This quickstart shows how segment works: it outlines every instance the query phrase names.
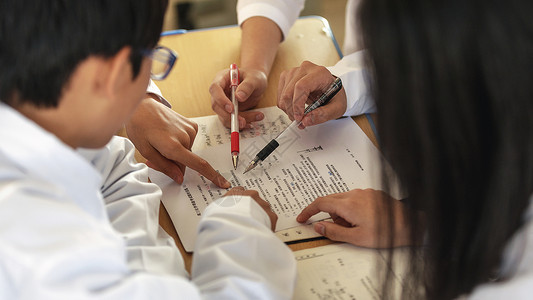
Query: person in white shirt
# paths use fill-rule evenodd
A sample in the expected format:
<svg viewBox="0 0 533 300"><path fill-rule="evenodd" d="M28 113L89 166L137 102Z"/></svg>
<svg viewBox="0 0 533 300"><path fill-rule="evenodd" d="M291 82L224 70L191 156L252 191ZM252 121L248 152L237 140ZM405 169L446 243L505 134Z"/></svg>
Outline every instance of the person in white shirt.
<svg viewBox="0 0 533 300"><path fill-rule="evenodd" d="M0 138L0 289L0 299L291 299L297 270L292 252L271 232L277 218L256 192L236 188L207 208L200 223L191 274L186 273L181 255L174 242L158 225L161 190L148 181L146 165L135 163L133 145L127 139L113 136L135 110L146 94L152 59L160 59L154 52L165 55L164 63L169 63L172 56L168 49L155 48L161 31L166 0L56 1L5 0L0 11L0 28L10 33L0 35ZM163 79L169 72L153 75Z"/></svg>
<svg viewBox="0 0 533 300"><path fill-rule="evenodd" d="M243 79L236 92L236 97L240 104L239 123L241 128L249 127L251 122L263 119L263 113L249 110L257 105L266 89L268 77L280 42L285 39L304 6L305 0L239 0L237 4L238 21L242 31L241 55L240 68ZM329 68L330 72L341 79L343 83L343 90L327 105L310 114L308 118L304 118L303 123L307 126L311 125L310 120L316 120L316 124L345 115L350 116L375 112L375 105L367 88L368 84L367 73L363 67L363 46L360 40L359 30L357 26L356 15L359 0L348 0L346 7L346 17L344 51L345 56L334 66ZM230 83L227 69L216 74L210 87L211 100L213 110L225 126L229 127L230 114L234 110L231 102L226 92ZM291 119L294 113L287 108L288 101L279 101L278 106L286 111ZM348 102L340 100L342 95L346 95ZM321 115L320 121L315 117Z"/></svg>

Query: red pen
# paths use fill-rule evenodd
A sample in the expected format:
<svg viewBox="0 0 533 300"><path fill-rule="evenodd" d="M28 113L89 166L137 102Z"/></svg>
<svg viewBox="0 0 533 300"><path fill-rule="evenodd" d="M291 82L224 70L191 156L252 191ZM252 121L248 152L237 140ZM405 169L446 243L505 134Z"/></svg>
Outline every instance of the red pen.
<svg viewBox="0 0 533 300"><path fill-rule="evenodd" d="M235 93L239 82L239 74L238 69L236 64L230 64L230 76L231 84L230 82L231 90L231 98L233 106L233 111L231 114L231 151L233 166L235 170L237 169L239 153L239 131L238 108L238 102L235 97Z"/></svg>

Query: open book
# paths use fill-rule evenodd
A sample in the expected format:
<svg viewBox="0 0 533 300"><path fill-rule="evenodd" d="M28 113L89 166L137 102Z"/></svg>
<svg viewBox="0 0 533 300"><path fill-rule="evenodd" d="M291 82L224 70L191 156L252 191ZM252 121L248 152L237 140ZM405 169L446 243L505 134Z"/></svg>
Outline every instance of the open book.
<svg viewBox="0 0 533 300"><path fill-rule="evenodd" d="M205 159L228 180L235 186L241 186L259 191L261 197L270 203L272 210L279 216L275 232L284 241L303 239L318 236L309 225L302 225L295 219L302 209L318 197L330 194L344 192L357 188L368 188L381 189L381 154L351 118L335 120L292 132L269 157L253 170L244 175L242 174L246 166L264 146L282 130L289 125L290 121L282 111L274 107L262 110L266 117L264 121L255 125L255 129L242 131L241 136L239 167L235 172L231 163L229 130L224 128L216 116L211 116L193 119L199 124L199 134L196 139L193 151ZM162 201L167 210L186 251L193 251L196 234L196 230L204 209L208 204L224 195L226 191L217 187L195 171L188 169L183 184L179 185L160 173L154 171L150 176L151 180L159 185L163 191ZM329 218L328 214L319 212L308 223ZM401 197L399 189L387 191L394 197Z"/></svg>

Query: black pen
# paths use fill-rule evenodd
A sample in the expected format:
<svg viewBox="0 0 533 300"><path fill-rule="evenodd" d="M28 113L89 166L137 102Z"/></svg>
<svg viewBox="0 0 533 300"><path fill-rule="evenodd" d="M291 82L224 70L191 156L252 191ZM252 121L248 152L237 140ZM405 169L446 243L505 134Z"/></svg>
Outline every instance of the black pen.
<svg viewBox="0 0 533 300"><path fill-rule="evenodd" d="M279 145L279 141L282 136L285 132L289 132L292 130L297 128L302 122L294 120L286 129L281 132L264 147L255 157L250 163L246 169L243 173L244 174L256 167L259 162L267 158ZM304 111L304 116L308 113L317 108L328 103L338 92L342 87L342 83L340 78L336 78L330 86L317 100L307 107Z"/></svg>

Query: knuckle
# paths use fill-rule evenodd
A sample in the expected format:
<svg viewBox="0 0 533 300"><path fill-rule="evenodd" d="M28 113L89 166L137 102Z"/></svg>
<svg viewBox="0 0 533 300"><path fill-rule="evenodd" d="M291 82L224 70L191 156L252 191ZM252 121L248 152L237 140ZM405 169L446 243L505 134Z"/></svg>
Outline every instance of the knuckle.
<svg viewBox="0 0 533 300"><path fill-rule="evenodd" d="M307 67L311 65L312 63L309 61L306 60L302 62L301 66L303 67Z"/></svg>
<svg viewBox="0 0 533 300"><path fill-rule="evenodd" d="M190 123L190 125L194 131L194 133L195 135L198 131L198 124L196 122L189 119L188 119Z"/></svg>
<svg viewBox="0 0 533 300"><path fill-rule="evenodd" d="M209 164L205 159L200 158L198 161L198 166L202 169L209 168L210 165Z"/></svg>
<svg viewBox="0 0 533 300"><path fill-rule="evenodd" d="M216 90L216 85L217 84L213 83L211 84L210 84L209 88L209 92L212 96L215 92Z"/></svg>

